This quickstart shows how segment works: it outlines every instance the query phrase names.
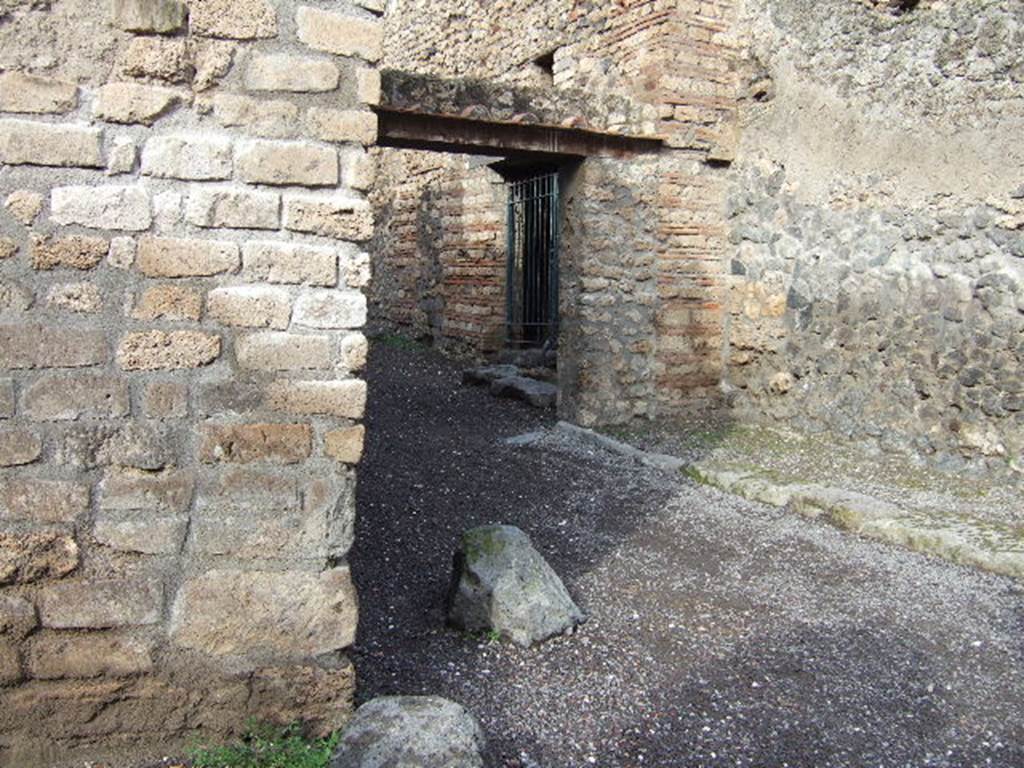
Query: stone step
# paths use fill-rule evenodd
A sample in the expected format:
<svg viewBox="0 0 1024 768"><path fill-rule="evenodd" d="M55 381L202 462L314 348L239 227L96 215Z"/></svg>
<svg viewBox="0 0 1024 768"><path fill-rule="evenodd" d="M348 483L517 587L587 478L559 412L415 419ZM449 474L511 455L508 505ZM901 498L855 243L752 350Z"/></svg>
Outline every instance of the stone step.
<svg viewBox="0 0 1024 768"><path fill-rule="evenodd" d="M557 403L558 389L555 385L522 376L512 376L494 380L490 385L490 391L493 395L521 400L535 407L542 408L554 407Z"/></svg>

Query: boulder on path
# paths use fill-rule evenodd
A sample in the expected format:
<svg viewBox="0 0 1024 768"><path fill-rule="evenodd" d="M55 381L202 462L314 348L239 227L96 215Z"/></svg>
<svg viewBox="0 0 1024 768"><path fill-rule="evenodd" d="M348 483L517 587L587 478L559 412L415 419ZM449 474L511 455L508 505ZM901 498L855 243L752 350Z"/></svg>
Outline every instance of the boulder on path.
<svg viewBox="0 0 1024 768"><path fill-rule="evenodd" d="M482 730L474 717L459 704L434 696L389 696L374 699L359 708L343 732L329 764L329 768L483 768L485 740Z"/></svg>
<svg viewBox="0 0 1024 768"><path fill-rule="evenodd" d="M513 398L521 400L535 407L542 408L554 407L557 403L558 387L552 384L523 376L508 376L510 377L495 379L490 386L490 393L496 396Z"/></svg>
<svg viewBox="0 0 1024 768"><path fill-rule="evenodd" d="M525 647L563 633L584 620L584 615L570 597L562 581L531 543L527 535L516 527L504 525L488 525L465 532L454 558L452 580L448 597L448 622L454 626L469 632L496 631L503 637Z"/></svg>

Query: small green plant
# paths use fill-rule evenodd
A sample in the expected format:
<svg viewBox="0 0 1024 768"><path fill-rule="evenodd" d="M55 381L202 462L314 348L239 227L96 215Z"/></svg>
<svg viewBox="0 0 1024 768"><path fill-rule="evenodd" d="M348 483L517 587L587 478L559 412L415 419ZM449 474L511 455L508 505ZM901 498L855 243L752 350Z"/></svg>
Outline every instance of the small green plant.
<svg viewBox="0 0 1024 768"><path fill-rule="evenodd" d="M496 629L492 629L487 631L485 637L488 643L497 643L501 641L501 633Z"/></svg>
<svg viewBox="0 0 1024 768"><path fill-rule="evenodd" d="M323 739L308 739L298 723L283 727L250 722L245 733L237 743L219 746L197 745L189 750L189 757L194 768L326 768L338 740L338 733Z"/></svg>
<svg viewBox="0 0 1024 768"><path fill-rule="evenodd" d="M374 341L384 346L402 350L409 350L420 349L424 346L417 341L409 337L394 333L390 333L375 337Z"/></svg>

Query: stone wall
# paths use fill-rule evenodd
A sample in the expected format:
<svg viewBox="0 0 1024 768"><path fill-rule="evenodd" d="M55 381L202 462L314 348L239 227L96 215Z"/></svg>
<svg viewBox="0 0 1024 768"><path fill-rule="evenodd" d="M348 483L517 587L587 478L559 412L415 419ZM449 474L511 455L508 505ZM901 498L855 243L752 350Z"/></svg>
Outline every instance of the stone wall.
<svg viewBox="0 0 1024 768"><path fill-rule="evenodd" d="M345 556L352 540L354 469L361 453L366 341L359 329L365 321L372 216L365 193L374 178L373 145L383 27L374 1L302 5L280 0L141 0L25 2L10 0L0 5L0 332L0 764L23 767L79 764L85 759L129 754L134 762L175 752L192 735L224 736L248 719L308 720L321 730L339 726L349 715L354 680L342 650L353 641L357 608Z"/></svg>
<svg viewBox="0 0 1024 768"><path fill-rule="evenodd" d="M1022 468L1024 283L1024 83L1024 7L1014 2L855 3L844 0L747 1L744 25L749 32L743 76L742 137L728 200L730 280L727 382L741 417L776 419L877 443L885 448L933 455L951 469L973 459Z"/></svg>
<svg viewBox="0 0 1024 768"><path fill-rule="evenodd" d="M442 77L470 77L543 89L565 110L583 92L589 99L587 114L577 116L582 124L639 125L627 115L645 114L666 145L658 157L587 159L566 193L561 314L565 322L559 353L563 416L588 424L618 422L672 412L716 396L722 367L725 229L723 225L726 174L715 164L733 157L737 45L730 32L735 11L733 0L611 3L587 0L474 2L403 0L390 4L386 18L385 62L388 67ZM414 189L413 199L395 205L411 212L424 188L414 184L396 190L382 178L381 199L397 199ZM451 260L441 240L421 241L422 265ZM389 247L383 240L375 251L378 277L388 273ZM452 167L442 159L433 161L439 174L451 179ZM431 231L430 225L421 219L419 231Z"/></svg>
<svg viewBox="0 0 1024 768"><path fill-rule="evenodd" d="M378 224L373 245L375 276L370 294L371 314L374 320L418 338L430 339L431 344L455 354L484 355L501 350L505 333L506 196L502 178L477 158L402 150L382 151L374 200Z"/></svg>

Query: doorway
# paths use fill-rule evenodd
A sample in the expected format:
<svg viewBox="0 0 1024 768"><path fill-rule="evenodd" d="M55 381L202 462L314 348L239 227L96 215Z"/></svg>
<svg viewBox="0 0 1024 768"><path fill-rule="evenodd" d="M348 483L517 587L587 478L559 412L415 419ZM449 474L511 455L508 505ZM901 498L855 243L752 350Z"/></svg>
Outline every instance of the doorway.
<svg viewBox="0 0 1024 768"><path fill-rule="evenodd" d="M558 329L560 214L560 193L559 174L556 169L533 169L508 180L508 193L506 312L506 343L509 348L538 348L553 349L557 343Z"/></svg>

